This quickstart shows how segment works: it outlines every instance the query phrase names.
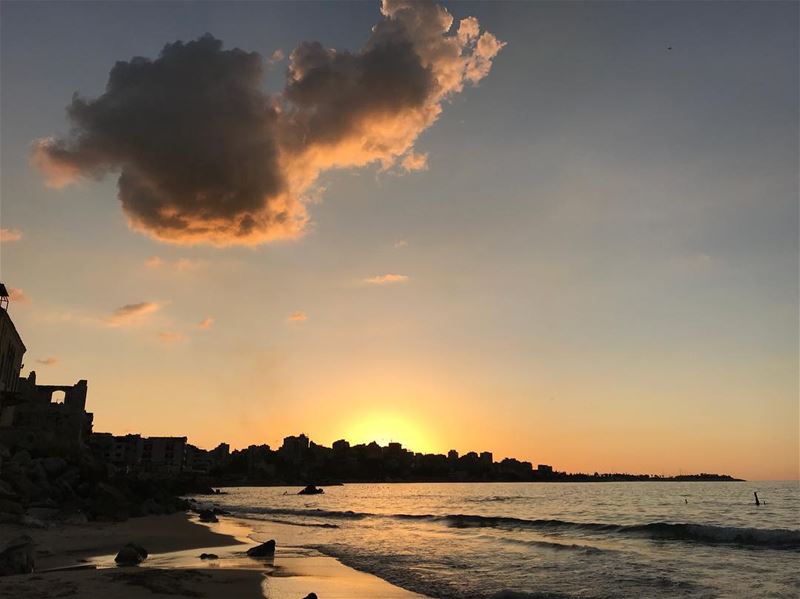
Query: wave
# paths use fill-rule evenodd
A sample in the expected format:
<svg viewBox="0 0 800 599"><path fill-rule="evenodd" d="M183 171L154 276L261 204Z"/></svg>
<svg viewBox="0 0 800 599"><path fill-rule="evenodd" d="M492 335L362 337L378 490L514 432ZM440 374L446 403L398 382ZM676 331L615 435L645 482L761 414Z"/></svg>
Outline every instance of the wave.
<svg viewBox="0 0 800 599"><path fill-rule="evenodd" d="M341 527L336 524L328 523L306 522L300 522L278 518L263 518L263 520L279 524L302 527L320 528L337 529Z"/></svg>
<svg viewBox="0 0 800 599"><path fill-rule="evenodd" d="M490 517L470 515L454 515L442 517L451 526L462 528L471 527L526 528L545 531L564 529L597 533L618 534L647 537L656 540L690 541L764 547L778 549L800 549L800 531L785 529L766 529L731 527L688 523L657 522L638 525L605 524L597 523L581 523L558 520L530 520L507 517Z"/></svg>
<svg viewBox="0 0 800 599"><path fill-rule="evenodd" d="M535 592L524 592L508 590L502 590L490 596L488 599L570 599L571 595L566 595L559 593Z"/></svg>
<svg viewBox="0 0 800 599"><path fill-rule="evenodd" d="M242 515L287 515L325 519L360 520L367 518L378 518L421 521L440 523L455 528L472 528L529 529L543 532L572 531L595 534L635 536L658 540L697 542L713 544L725 544L775 549L800 550L800 530L747 528L688 523L656 522L636 525L609 524L589 522L582 523L553 519L526 519L502 516L488 516L464 514L439 515L423 514L383 514L315 509L275 508L245 508Z"/></svg>

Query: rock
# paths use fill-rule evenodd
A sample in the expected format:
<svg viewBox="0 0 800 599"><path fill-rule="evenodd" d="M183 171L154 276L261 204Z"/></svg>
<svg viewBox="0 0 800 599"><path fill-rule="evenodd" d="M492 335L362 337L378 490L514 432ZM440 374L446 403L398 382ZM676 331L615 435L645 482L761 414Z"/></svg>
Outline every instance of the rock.
<svg viewBox="0 0 800 599"><path fill-rule="evenodd" d="M68 483L70 487L76 486L80 481L81 477L79 468L73 466L69 466L58 478L58 480L63 483Z"/></svg>
<svg viewBox="0 0 800 599"><path fill-rule="evenodd" d="M127 519L130 514L130 508L128 499L122 491L115 487L106 483L98 483L95 487L90 495L88 509L90 513L95 519L106 520L121 521Z"/></svg>
<svg viewBox="0 0 800 599"><path fill-rule="evenodd" d="M262 544L251 548L247 550L247 555L251 557L269 557L274 556L275 552L276 543L274 540L270 540Z"/></svg>
<svg viewBox="0 0 800 599"><path fill-rule="evenodd" d="M0 512L0 524L19 524L22 518L21 515L5 513Z"/></svg>
<svg viewBox="0 0 800 599"><path fill-rule="evenodd" d="M121 566L130 566L137 565L146 559L149 553L142 547L134 543L128 543L119 551L115 558L116 563Z"/></svg>
<svg viewBox="0 0 800 599"><path fill-rule="evenodd" d="M18 471L14 472L10 469L6 474L6 478L13 488L24 500L28 500L37 493L38 490L35 484L31 482L23 472Z"/></svg>
<svg viewBox="0 0 800 599"><path fill-rule="evenodd" d="M21 517L19 523L26 527L33 528L45 529L48 525L43 521L37 518L30 516L26 514Z"/></svg>
<svg viewBox="0 0 800 599"><path fill-rule="evenodd" d="M0 480L0 499L14 500L18 497L12 486L6 481Z"/></svg>
<svg viewBox="0 0 800 599"><path fill-rule="evenodd" d="M41 462L42 466L46 472L50 477L57 476L66 470L68 464L62 457L56 456L42 458Z"/></svg>
<svg viewBox="0 0 800 599"><path fill-rule="evenodd" d="M304 599L318 599L317 595L316 594L312 592L313 593L309 593Z"/></svg>
<svg viewBox="0 0 800 599"><path fill-rule="evenodd" d="M300 495L308 495L323 494L324 490L313 485L309 485L297 493Z"/></svg>
<svg viewBox="0 0 800 599"><path fill-rule="evenodd" d="M26 515L31 518L42 521L51 521L57 519L60 515L60 509L48 507L29 507L27 510Z"/></svg>
<svg viewBox="0 0 800 599"><path fill-rule="evenodd" d="M219 559L218 555L217 554L209 553L203 553L199 556L201 560L214 560Z"/></svg>
<svg viewBox="0 0 800 599"><path fill-rule="evenodd" d="M26 467L30 465L32 461L31 456L29 452L25 450L21 450L14 455L9 462L10 464L14 464L19 466Z"/></svg>
<svg viewBox="0 0 800 599"><path fill-rule="evenodd" d="M20 503L7 499L0 498L0 512L8 514L20 515L23 514L24 510L23 506Z"/></svg>
<svg viewBox="0 0 800 599"><path fill-rule="evenodd" d="M0 549L0 576L31 573L35 570L35 565L33 540L28 535L23 535L15 538L4 544Z"/></svg>
<svg viewBox="0 0 800 599"><path fill-rule="evenodd" d="M81 512L78 511L66 513L62 516L61 520L64 524L77 525L83 525L88 524L88 520L87 515Z"/></svg>
<svg viewBox="0 0 800 599"><path fill-rule="evenodd" d="M219 521L213 510L202 510L199 514L199 518L200 522L211 523L215 523Z"/></svg>

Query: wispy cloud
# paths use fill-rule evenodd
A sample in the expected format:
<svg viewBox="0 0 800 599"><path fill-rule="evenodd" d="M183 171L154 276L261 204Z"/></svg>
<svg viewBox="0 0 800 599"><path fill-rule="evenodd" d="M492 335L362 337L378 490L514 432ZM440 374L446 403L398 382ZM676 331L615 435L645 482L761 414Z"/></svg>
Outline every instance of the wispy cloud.
<svg viewBox="0 0 800 599"><path fill-rule="evenodd" d="M156 269L161 267L163 263L162 259L158 256L152 256L145 261L145 266L149 268Z"/></svg>
<svg viewBox="0 0 800 599"><path fill-rule="evenodd" d="M46 357L48 358L38 359L37 358L36 363L46 366L53 366L59 363L61 361L56 357Z"/></svg>
<svg viewBox="0 0 800 599"><path fill-rule="evenodd" d="M174 260L167 260L157 256L152 256L146 260L144 264L147 268L155 270L162 269L167 269L179 272L189 272L197 270L202 267L203 263L201 261L187 258L181 258Z"/></svg>
<svg viewBox="0 0 800 599"><path fill-rule="evenodd" d="M293 322L303 322L309 319L306 313L302 311L295 311L288 317L288 321Z"/></svg>
<svg viewBox="0 0 800 599"><path fill-rule="evenodd" d="M410 279L407 275L397 274L389 274L379 275L364 279L365 283L376 285L381 285L406 282Z"/></svg>
<svg viewBox="0 0 800 599"><path fill-rule="evenodd" d="M119 327L130 326L138 324L144 320L150 315L161 309L162 304L157 302L150 302L146 301L133 304L127 304L115 310L105 321L108 327Z"/></svg>
<svg viewBox="0 0 800 599"><path fill-rule="evenodd" d="M23 233L19 230L16 229L0 228L0 243L14 242L18 241L23 237Z"/></svg>
<svg viewBox="0 0 800 599"><path fill-rule="evenodd" d="M394 243L394 248L397 249L403 248L408 246L408 242L405 240L399 240Z"/></svg>
<svg viewBox="0 0 800 599"><path fill-rule="evenodd" d="M402 160L400 164L404 170L409 172L427 170L428 166L428 155L424 153L409 152Z"/></svg>
<svg viewBox="0 0 800 599"><path fill-rule="evenodd" d="M29 296L20 288L8 287L9 297L11 301L19 304L29 304L31 301Z"/></svg>
<svg viewBox="0 0 800 599"><path fill-rule="evenodd" d="M201 321L197 324L197 328L204 330L211 329L215 321L214 317L206 317Z"/></svg>
<svg viewBox="0 0 800 599"><path fill-rule="evenodd" d="M160 331L157 336L159 341L165 344L173 344L184 340L186 336L182 333L174 331Z"/></svg>

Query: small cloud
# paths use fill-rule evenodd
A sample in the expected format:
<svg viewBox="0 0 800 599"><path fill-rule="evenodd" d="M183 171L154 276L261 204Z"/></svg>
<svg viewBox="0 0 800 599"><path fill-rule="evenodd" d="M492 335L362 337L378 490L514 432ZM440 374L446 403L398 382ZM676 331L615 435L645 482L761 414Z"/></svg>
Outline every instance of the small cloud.
<svg viewBox="0 0 800 599"><path fill-rule="evenodd" d="M302 311L297 311L288 316L288 321L293 322L303 322L309 319L306 313Z"/></svg>
<svg viewBox="0 0 800 599"><path fill-rule="evenodd" d="M188 272L198 270L202 265L201 261L185 258L180 258L176 260L170 261L157 256L152 256L145 261L145 266L154 270L163 268L173 270L177 272Z"/></svg>
<svg viewBox="0 0 800 599"><path fill-rule="evenodd" d="M48 357L43 359L38 359L35 361L39 364L46 366L53 366L59 363L60 361L58 358L54 357Z"/></svg>
<svg viewBox="0 0 800 599"><path fill-rule="evenodd" d="M8 288L9 295L9 299L13 302L21 304L29 304L31 300L24 292L21 288L12 288Z"/></svg>
<svg viewBox="0 0 800 599"><path fill-rule="evenodd" d="M397 249L403 248L408 246L408 242L405 240L399 240L394 243L394 248Z"/></svg>
<svg viewBox="0 0 800 599"><path fill-rule="evenodd" d="M150 315L156 312L161 308L161 304L157 302L141 302L139 303L125 305L115 310L111 316L106 319L106 324L111 327L120 327L133 325L137 324Z"/></svg>
<svg viewBox="0 0 800 599"><path fill-rule="evenodd" d="M181 272L187 272L197 270L201 265L200 261L184 258L180 258L173 263L173 267L176 271Z"/></svg>
<svg viewBox="0 0 800 599"><path fill-rule="evenodd" d="M216 320L212 317L206 317L201 321L197 324L197 328L204 330L210 329L213 325Z"/></svg>
<svg viewBox="0 0 800 599"><path fill-rule="evenodd" d="M158 333L158 338L162 343L167 344L172 344L182 341L186 338L183 333L172 331L163 331Z"/></svg>
<svg viewBox="0 0 800 599"><path fill-rule="evenodd" d="M369 284L380 285L395 283L402 283L408 281L409 277L405 275L399 274L388 274L380 275L364 279L364 283L365 282Z"/></svg>
<svg viewBox="0 0 800 599"><path fill-rule="evenodd" d="M411 152L402 159L401 164L402 168L407 172L427 170L428 166L428 154Z"/></svg>
<svg viewBox="0 0 800 599"><path fill-rule="evenodd" d="M16 229L0 228L0 243L4 243L13 242L19 241L23 236L22 232Z"/></svg>
<svg viewBox="0 0 800 599"><path fill-rule="evenodd" d="M145 261L145 266L149 268L155 269L161 267L163 263L162 259L158 256L152 256Z"/></svg>
<svg viewBox="0 0 800 599"><path fill-rule="evenodd" d="M270 55L269 62L272 64L282 61L285 57L284 51L280 48L278 48Z"/></svg>

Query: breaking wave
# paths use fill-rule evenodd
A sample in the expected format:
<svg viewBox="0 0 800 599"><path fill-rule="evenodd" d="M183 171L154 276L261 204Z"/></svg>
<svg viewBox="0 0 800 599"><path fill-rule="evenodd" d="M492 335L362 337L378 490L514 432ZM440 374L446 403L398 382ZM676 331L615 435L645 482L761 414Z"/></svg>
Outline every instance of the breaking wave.
<svg viewBox="0 0 800 599"><path fill-rule="evenodd" d="M383 514L315 509L249 507L242 510L243 515L254 517L270 515L287 515L322 519L357 520L372 518L424 521L437 523L456 528L495 528L511 530L527 529L545 532L575 531L584 533L635 536L656 540L679 541L734 545L789 550L800 550L800 530L746 528L687 523L655 522L637 525L606 524L589 522L583 523L551 519L524 519L511 517L458 514L447 515Z"/></svg>

